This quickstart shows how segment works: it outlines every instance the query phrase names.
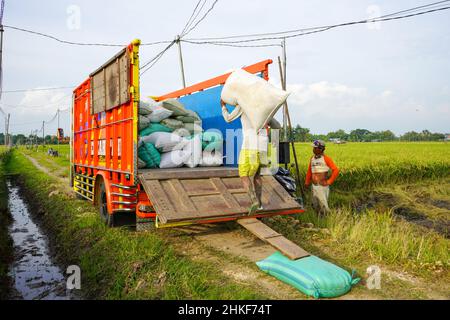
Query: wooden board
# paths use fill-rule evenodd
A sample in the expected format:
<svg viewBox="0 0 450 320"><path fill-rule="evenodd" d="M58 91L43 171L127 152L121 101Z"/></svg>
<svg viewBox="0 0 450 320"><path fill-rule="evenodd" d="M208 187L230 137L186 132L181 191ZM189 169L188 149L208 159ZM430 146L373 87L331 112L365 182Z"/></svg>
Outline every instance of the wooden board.
<svg viewBox="0 0 450 320"><path fill-rule="evenodd" d="M105 68L105 72L106 82L105 86L106 88L106 110L109 110L119 105L120 104L119 93L119 64L118 59L112 63Z"/></svg>
<svg viewBox="0 0 450 320"><path fill-rule="evenodd" d="M90 75L92 84L91 95L91 114L96 114L96 113L112 109L129 101L130 97L129 90L130 83L129 64L129 55L127 50L121 50L120 52Z"/></svg>
<svg viewBox="0 0 450 320"><path fill-rule="evenodd" d="M176 222L228 217L236 217L247 216L251 201L239 178L237 169L224 167L206 168L154 169L140 171L139 179L143 187L154 207L159 219L162 224ZM264 176L263 181L262 201L265 209L256 213L273 212L295 209L301 209L298 204L281 186L272 176Z"/></svg>
<svg viewBox="0 0 450 320"><path fill-rule="evenodd" d="M105 77L104 70L100 71L91 78L92 89L91 87L91 114L95 114L100 112L105 111L106 106L105 91Z"/></svg>
<svg viewBox="0 0 450 320"><path fill-rule="evenodd" d="M294 243L272 229L260 221L254 218L238 219L237 222L249 231L260 239L268 243L281 252L290 259L294 260L302 258L310 255L309 253Z"/></svg>
<svg viewBox="0 0 450 320"><path fill-rule="evenodd" d="M120 100L120 104L123 104L129 102L130 97L129 90L130 83L129 70L129 55L127 50L123 55L119 57L119 86L120 92L119 96Z"/></svg>

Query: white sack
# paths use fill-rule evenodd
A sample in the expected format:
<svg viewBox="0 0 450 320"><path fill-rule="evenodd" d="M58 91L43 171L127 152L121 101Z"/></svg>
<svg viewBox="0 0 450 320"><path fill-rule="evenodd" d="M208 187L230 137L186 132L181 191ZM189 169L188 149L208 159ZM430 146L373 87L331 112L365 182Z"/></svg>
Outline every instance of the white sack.
<svg viewBox="0 0 450 320"><path fill-rule="evenodd" d="M161 153L161 159L159 167L162 168L172 168L181 167L189 157L190 155L189 153L183 150L174 150L169 152Z"/></svg>
<svg viewBox="0 0 450 320"><path fill-rule="evenodd" d="M177 100L172 98L170 98L163 101L162 102L162 106L168 110L169 110L173 112L173 116L184 116L188 114L183 104Z"/></svg>
<svg viewBox="0 0 450 320"><path fill-rule="evenodd" d="M178 135L182 137L187 137L191 135L189 131L190 130L188 130L184 128L180 128L175 130L174 129L173 133Z"/></svg>
<svg viewBox="0 0 450 320"><path fill-rule="evenodd" d="M147 142L151 143L161 152L168 152L174 150L182 149L186 143L184 139L178 135L173 133L165 132L155 132L147 136L141 137L139 142Z"/></svg>
<svg viewBox="0 0 450 320"><path fill-rule="evenodd" d="M203 151L202 154L202 159L200 165L205 167L210 166L219 166L223 165L223 153L218 151Z"/></svg>
<svg viewBox="0 0 450 320"><path fill-rule="evenodd" d="M239 105L243 111L247 116L255 129L258 130L265 126L272 118L280 107L287 99L289 93L272 85L262 78L241 69L231 73L224 85L221 95L221 99L226 103L232 105Z"/></svg>
<svg viewBox="0 0 450 320"><path fill-rule="evenodd" d="M172 115L172 111L168 110L161 106L161 104L157 104L152 107L152 113L147 116L152 123L158 123Z"/></svg>
<svg viewBox="0 0 450 320"><path fill-rule="evenodd" d="M201 136L197 133L192 139L188 140L183 150L187 152L189 156L185 163L188 167L192 168L198 166L200 163L202 159L202 147Z"/></svg>

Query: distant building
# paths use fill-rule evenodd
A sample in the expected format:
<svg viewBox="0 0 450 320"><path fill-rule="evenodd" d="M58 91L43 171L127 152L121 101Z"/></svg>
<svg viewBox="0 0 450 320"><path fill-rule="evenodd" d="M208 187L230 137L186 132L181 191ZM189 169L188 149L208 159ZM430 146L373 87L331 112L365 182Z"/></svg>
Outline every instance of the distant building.
<svg viewBox="0 0 450 320"><path fill-rule="evenodd" d="M446 133L444 139L444 141L450 141L450 133Z"/></svg>

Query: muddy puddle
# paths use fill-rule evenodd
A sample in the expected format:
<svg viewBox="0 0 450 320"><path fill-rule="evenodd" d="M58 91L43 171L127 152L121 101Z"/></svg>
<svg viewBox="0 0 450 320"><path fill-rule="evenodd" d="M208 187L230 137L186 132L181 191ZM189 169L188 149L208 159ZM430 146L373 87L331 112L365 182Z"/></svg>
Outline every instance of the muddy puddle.
<svg viewBox="0 0 450 320"><path fill-rule="evenodd" d="M65 270L56 265L50 253L48 239L44 232L37 224L33 222L30 211L20 193L20 188L11 181L7 181L7 185L9 193L8 204L13 221L10 227L10 235L14 244L15 257L10 269L9 276L11 277L13 290L10 299L65 300L80 299L73 290L66 290Z"/></svg>
<svg viewBox="0 0 450 320"><path fill-rule="evenodd" d="M449 240L450 236L450 222L444 219L434 220L430 219L427 215L411 207L403 205L398 205L396 200L391 194L383 194L371 194L366 198L359 201L355 206L356 212L361 212L367 209L383 209L381 210L391 209L394 215L399 218L418 225L425 228L433 230ZM449 207L449 203L445 201L435 200L429 199L427 203L436 207L445 209Z"/></svg>

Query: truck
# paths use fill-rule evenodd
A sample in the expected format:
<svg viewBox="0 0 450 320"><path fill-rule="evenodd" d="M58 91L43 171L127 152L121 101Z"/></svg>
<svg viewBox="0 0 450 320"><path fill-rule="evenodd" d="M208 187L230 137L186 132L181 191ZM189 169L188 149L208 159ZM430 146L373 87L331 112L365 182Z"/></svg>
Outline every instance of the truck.
<svg viewBox="0 0 450 320"><path fill-rule="evenodd" d="M98 208L101 219L109 226L113 226L117 213L135 214L137 230L143 230L199 224L209 224L235 220L264 240L271 234L276 247L292 249L293 243L286 244L287 239L275 237L257 218L279 215L290 215L305 212L297 200L282 187L272 175L264 175L262 200L264 209L248 217L250 201L238 175L237 163L239 146L224 146L224 156L236 159L231 163L217 167L185 167L166 169L138 169L138 108L140 101L139 40L134 40L105 63L91 73L87 79L74 89L71 118L70 161L70 182L77 197L91 201ZM158 102L172 97L184 104L185 108L195 111L201 117L204 130L213 128L225 134L227 129L240 129L240 121L226 123L221 115L220 92L230 72L210 79L153 98ZM268 80L270 60L265 60L242 68ZM305 251L291 250L291 257L303 256Z"/></svg>

